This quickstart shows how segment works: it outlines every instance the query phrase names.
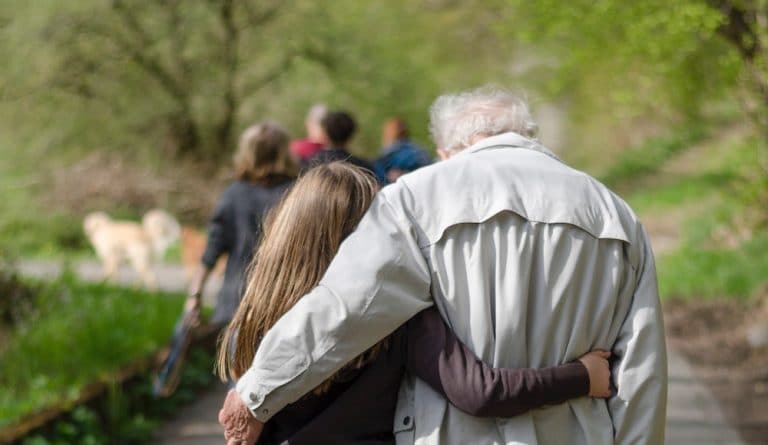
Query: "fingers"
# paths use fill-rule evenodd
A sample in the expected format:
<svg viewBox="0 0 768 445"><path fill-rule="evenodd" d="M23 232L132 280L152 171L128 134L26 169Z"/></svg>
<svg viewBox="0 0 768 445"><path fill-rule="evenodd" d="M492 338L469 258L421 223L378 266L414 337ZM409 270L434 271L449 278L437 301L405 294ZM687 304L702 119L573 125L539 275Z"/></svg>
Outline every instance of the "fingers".
<svg viewBox="0 0 768 445"><path fill-rule="evenodd" d="M607 360L608 359L611 357L611 352L607 351L599 350L593 350L595 351L591 351L590 353Z"/></svg>
<svg viewBox="0 0 768 445"><path fill-rule="evenodd" d="M611 393L609 389L604 389L606 390L601 390L596 393L594 397L597 398L604 398L602 399L609 398L611 395Z"/></svg>

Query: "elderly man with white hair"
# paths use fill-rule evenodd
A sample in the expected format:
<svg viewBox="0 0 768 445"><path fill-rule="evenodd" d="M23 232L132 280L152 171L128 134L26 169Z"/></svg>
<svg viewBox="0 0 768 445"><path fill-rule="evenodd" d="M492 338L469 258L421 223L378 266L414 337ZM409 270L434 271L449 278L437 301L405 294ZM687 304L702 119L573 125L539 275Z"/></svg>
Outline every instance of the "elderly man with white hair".
<svg viewBox="0 0 768 445"><path fill-rule="evenodd" d="M475 418L454 407L422 381L410 375L402 382L394 426L397 444L663 444L666 400L666 351L653 256L646 233L628 205L592 177L571 168L535 140L536 127L524 102L504 91L486 88L438 98L431 108L431 131L443 162L409 173L381 191L357 229L343 244L318 287L302 298L264 337L251 367L237 384L237 394L259 424L301 396L426 307L434 304L456 335L484 361L498 367L538 368L566 363L593 349L611 350L614 394L610 399L579 398L507 419Z"/></svg>

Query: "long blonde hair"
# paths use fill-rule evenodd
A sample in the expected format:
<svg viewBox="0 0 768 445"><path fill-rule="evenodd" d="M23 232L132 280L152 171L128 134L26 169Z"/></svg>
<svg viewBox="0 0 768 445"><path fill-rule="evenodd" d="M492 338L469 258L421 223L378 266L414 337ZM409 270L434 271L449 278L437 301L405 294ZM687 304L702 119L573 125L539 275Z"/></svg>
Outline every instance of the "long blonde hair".
<svg viewBox="0 0 768 445"><path fill-rule="evenodd" d="M377 183L371 174L346 162L333 162L313 168L300 178L278 206L266 218L264 237L252 261L248 274L244 295L236 313L220 339L216 368L218 374L224 381L228 378L237 379L250 367L260 341L270 328L304 295L318 284L345 237L353 231L371 203L378 189ZM381 343L357 358L350 366L361 367L375 356L385 343ZM315 390L323 393L333 381L333 377Z"/></svg>

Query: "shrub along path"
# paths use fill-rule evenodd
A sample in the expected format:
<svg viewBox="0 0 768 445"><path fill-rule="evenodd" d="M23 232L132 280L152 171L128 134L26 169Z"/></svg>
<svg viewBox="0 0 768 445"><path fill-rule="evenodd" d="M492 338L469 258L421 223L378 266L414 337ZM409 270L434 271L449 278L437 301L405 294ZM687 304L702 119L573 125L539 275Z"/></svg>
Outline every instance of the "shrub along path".
<svg viewBox="0 0 768 445"><path fill-rule="evenodd" d="M666 444L671 445L697 444L708 445L740 445L744 443L735 429L727 422L719 405L709 389L695 376L685 358L673 350L669 348L669 385ZM189 406L181 410L176 417L158 430L156 443L160 445L212 445L224 443L223 436L217 422L217 414L226 393L225 385L217 384ZM186 287L186 278L183 268L176 265L164 264L157 267L158 285L164 291L184 291ZM19 262L18 266L22 274L39 278L51 278L61 273L63 266L60 262L35 260ZM72 270L83 280L100 280L100 265L94 261L83 261L72 265ZM116 279L118 283L129 285L136 283L136 277L133 271L123 268ZM214 282L207 287L205 301L212 301L219 283Z"/></svg>
<svg viewBox="0 0 768 445"><path fill-rule="evenodd" d="M223 431L218 424L217 415L228 389L222 384L216 384L200 396L198 400L183 409L172 419L158 430L152 443L172 445L178 444L197 445L218 444L223 443ZM156 266L155 271L158 278L158 286L160 290L171 292L184 292L187 286L187 278L184 270L180 265L162 264ZM50 260L29 260L19 262L18 267L21 275L42 279L49 279L58 276L64 269L62 262ZM101 281L101 265L95 261L80 261L69 266L78 277L86 281ZM123 266L113 281L119 284L130 286L136 285L138 278L135 271ZM206 288L204 299L207 304L213 303L217 291L221 284L218 277L212 276Z"/></svg>

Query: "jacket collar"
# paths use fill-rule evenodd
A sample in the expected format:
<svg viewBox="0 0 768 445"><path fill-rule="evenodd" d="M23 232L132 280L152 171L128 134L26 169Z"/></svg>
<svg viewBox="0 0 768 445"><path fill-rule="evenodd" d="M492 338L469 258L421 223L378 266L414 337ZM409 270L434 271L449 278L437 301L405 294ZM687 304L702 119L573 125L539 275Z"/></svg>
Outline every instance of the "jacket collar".
<svg viewBox="0 0 768 445"><path fill-rule="evenodd" d="M492 149L507 148L523 148L541 152L559 161L561 160L550 150L537 142L536 140L527 138L515 132L509 132L485 138L458 153L456 156Z"/></svg>

